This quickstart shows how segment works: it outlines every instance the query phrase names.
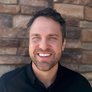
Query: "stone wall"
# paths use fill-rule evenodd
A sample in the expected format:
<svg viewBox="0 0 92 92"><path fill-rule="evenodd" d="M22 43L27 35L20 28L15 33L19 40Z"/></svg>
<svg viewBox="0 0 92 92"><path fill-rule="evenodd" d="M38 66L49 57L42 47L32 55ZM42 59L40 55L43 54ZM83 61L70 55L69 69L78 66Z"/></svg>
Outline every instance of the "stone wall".
<svg viewBox="0 0 92 92"><path fill-rule="evenodd" d="M30 59L28 55L28 33L26 29L26 25L34 13L44 8L49 7L56 9L57 11L61 13L61 15L65 18L67 26L66 31L67 29L67 41L66 48L63 54L62 61L61 59L61 64L71 69L79 72L88 79L92 86L92 0L0 0L0 76L6 72L7 72L23 65L30 63Z"/></svg>

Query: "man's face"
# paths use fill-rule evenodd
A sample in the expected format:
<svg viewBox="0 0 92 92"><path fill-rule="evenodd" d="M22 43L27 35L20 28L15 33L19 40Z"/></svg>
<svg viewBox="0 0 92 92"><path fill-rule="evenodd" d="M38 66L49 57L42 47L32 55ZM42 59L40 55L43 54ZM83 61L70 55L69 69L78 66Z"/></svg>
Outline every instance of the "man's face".
<svg viewBox="0 0 92 92"><path fill-rule="evenodd" d="M64 43L62 43L62 36L61 29L62 29L59 23L58 23L50 18L43 17L39 17L36 19L35 20L31 26L30 30L28 31L30 31L29 38L30 38L29 41L29 54L31 58L32 62L32 64L34 64L39 70L43 71L47 71L54 67L56 65L57 65L60 59L62 52L64 49Z"/></svg>

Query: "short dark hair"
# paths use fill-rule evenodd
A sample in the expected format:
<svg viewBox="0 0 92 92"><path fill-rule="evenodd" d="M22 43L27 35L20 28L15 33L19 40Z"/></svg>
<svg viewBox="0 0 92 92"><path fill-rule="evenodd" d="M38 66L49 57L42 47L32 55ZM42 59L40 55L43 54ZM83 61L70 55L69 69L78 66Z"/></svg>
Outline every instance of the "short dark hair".
<svg viewBox="0 0 92 92"><path fill-rule="evenodd" d="M31 26L35 19L41 16L48 17L59 23L62 27L62 32L61 30L62 34L62 38L64 42L64 38L66 37L66 26L65 21L60 14L61 13L59 13L55 10L51 8L46 8L44 9L39 11L35 13L31 19L29 21L27 25L28 28Z"/></svg>

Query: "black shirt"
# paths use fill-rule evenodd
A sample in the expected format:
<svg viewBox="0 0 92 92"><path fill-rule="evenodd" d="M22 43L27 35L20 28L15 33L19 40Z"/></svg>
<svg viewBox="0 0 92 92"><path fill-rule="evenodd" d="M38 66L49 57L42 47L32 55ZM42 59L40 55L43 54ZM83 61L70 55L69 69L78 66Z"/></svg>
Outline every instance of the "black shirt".
<svg viewBox="0 0 92 92"><path fill-rule="evenodd" d="M92 92L92 89L90 85L86 79L78 73L64 67L60 65L59 66L57 74L57 76L54 82L50 87L46 88L45 87L41 82L37 79L32 70L32 68L31 64L27 64L29 65L25 65L24 67L16 69L10 72L3 75L0 80L0 92Z"/></svg>

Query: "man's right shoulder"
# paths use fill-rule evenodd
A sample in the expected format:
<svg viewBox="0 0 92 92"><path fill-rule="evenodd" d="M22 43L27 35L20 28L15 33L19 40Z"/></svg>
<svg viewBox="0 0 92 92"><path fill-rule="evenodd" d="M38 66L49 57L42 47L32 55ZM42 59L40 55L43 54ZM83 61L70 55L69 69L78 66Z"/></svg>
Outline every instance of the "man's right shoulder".
<svg viewBox="0 0 92 92"><path fill-rule="evenodd" d="M1 84L3 82L7 82L7 83L11 80L15 78L17 76L22 76L22 74L24 74L26 70L27 65L23 66L19 68L17 68L2 75L0 79Z"/></svg>

